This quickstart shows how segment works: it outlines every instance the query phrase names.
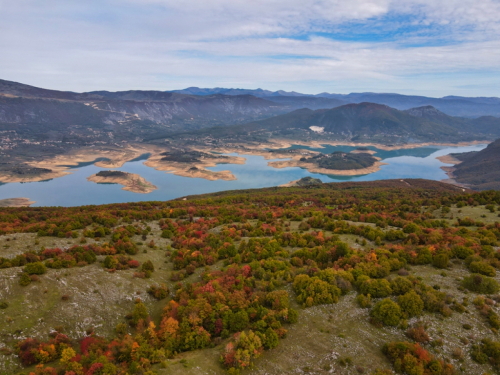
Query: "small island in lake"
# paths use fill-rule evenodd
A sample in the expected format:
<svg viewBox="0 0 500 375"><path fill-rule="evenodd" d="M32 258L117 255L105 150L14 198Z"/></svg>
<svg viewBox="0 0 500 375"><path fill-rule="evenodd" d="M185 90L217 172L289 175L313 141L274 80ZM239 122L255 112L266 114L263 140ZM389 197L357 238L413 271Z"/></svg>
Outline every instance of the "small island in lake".
<svg viewBox="0 0 500 375"><path fill-rule="evenodd" d="M319 153L313 154L309 152L302 155L294 155L291 160L270 162L268 164L273 167L277 168L294 167L299 167L307 169L310 173L316 173L342 175L359 175L372 173L378 171L383 163L381 163L379 158L373 156L369 153L349 153L337 151L329 154Z"/></svg>
<svg viewBox="0 0 500 375"><path fill-rule="evenodd" d="M329 154L323 154L321 153L309 158L303 157L299 160L302 162L311 163L318 166L320 168L335 170L351 170L367 168L373 166L377 161L377 159L368 153L358 153L354 154L337 151Z"/></svg>
<svg viewBox="0 0 500 375"><path fill-rule="evenodd" d="M121 189L136 193L140 193L145 194L149 193L157 189L157 187L149 182L139 175L120 171L101 171L87 178L87 180L97 183L104 183L119 184L125 186Z"/></svg>

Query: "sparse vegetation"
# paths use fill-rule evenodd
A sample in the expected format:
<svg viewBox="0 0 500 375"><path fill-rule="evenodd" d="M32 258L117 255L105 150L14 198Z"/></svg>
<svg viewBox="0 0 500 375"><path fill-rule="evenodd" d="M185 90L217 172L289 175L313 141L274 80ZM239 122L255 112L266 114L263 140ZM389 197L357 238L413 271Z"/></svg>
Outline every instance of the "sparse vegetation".
<svg viewBox="0 0 500 375"><path fill-rule="evenodd" d="M0 352L6 374L28 370L22 366L43 365L44 370L83 372L106 368L109 374L129 372L203 373L200 362L214 373L243 373L253 366L269 373L285 373L290 366L311 371L343 371L371 373L389 370L384 354L397 372L451 374L463 366L465 373L481 374L495 367L495 330L499 329L497 276L500 227L490 215L480 224L477 219L487 211L484 205L500 202L498 192L468 193L426 182L419 188L395 186L386 181L382 187L348 183L348 189L326 184L311 188L268 189L243 194L223 193L189 200L71 208L4 209L0 213L0 243L10 244L0 262L5 288L0 291L2 324L0 333L11 340L3 343L12 353ZM443 204L458 216L456 220L440 218ZM18 329L26 336L16 347L12 343ZM458 220L469 216L471 225L462 226ZM457 202L463 202L461 215L457 214ZM83 236L89 243L78 244Z"/></svg>

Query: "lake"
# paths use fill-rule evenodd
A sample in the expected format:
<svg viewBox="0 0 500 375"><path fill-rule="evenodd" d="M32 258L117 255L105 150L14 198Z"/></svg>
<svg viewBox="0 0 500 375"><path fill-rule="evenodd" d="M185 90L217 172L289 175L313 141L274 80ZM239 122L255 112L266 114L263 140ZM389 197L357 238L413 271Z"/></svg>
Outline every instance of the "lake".
<svg viewBox="0 0 500 375"><path fill-rule="evenodd" d="M269 187L284 184L308 176L321 179L323 182L368 181L384 179L421 178L435 180L441 180L448 177L440 167L446 165L435 158L446 154L481 150L487 145L474 145L461 147L432 146L390 151L380 150L374 147L367 147L377 152L375 156L380 157L386 164L378 172L366 175L350 176L342 176L315 174L301 168L291 168L277 169L267 166L267 160L260 156L240 155L247 159L244 165L223 164L209 169L215 171L230 170L238 180L232 181L208 181L204 179L182 177L156 170L142 164L148 155L126 162L121 168L112 169L138 174L159 188L150 194L140 194L121 190L122 186L115 184L98 184L85 180L91 175L105 169L87 163L71 169L72 174L52 180L26 183L9 183L0 185L0 199L19 197L26 197L37 202L32 206L74 206L156 200L168 200L185 196L228 190ZM336 151L350 152L356 147L344 146L326 146L322 150L301 146L293 146L293 148L304 148L328 153Z"/></svg>

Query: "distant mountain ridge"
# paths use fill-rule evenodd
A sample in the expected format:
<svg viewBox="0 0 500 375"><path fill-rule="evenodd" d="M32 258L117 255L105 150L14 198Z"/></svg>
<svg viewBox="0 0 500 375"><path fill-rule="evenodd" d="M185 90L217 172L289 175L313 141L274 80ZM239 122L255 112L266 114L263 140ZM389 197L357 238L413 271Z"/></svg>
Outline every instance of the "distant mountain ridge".
<svg viewBox="0 0 500 375"><path fill-rule="evenodd" d="M174 90L170 92L183 93L187 93L199 95L208 95L216 93L223 93L226 95L237 95L243 92L255 96L265 98L271 101L279 102L281 97L294 97L297 102L299 98L309 98L309 102L312 103L317 99L329 99L338 101L339 105L353 103L372 102L370 103L383 104L401 110L425 106L432 106L445 113L452 116L468 117L493 116L500 116L500 98L494 97L471 97L449 96L438 98L390 93L374 93L368 92L364 93L334 94L324 92L322 93L313 95L294 92L261 90L263 89L250 90L246 89L204 88L191 87L183 90ZM313 109L320 109L316 105Z"/></svg>

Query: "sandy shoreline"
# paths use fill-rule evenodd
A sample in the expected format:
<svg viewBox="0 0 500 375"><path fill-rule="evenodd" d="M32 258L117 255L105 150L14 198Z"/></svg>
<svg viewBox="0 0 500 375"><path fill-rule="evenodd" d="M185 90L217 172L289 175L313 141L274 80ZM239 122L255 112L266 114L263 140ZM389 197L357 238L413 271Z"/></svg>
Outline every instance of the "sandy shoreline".
<svg viewBox="0 0 500 375"><path fill-rule="evenodd" d="M102 149L88 148L76 150L64 155L59 155L55 157L35 162L25 163L31 167L48 169L52 171L31 176L21 176L8 172L0 172L0 181L5 183L22 182L35 182L58 178L71 174L71 166L77 166L81 163L88 163L100 158L106 158L110 161L97 161L94 165L105 168L116 168L120 167L126 162L134 159L145 153L153 152L158 148L154 146L144 145L134 146L136 145L125 148L106 148Z"/></svg>
<svg viewBox="0 0 500 375"><path fill-rule="evenodd" d="M117 147L89 148L76 150L66 154L37 162L27 163L30 167L50 169L50 172L29 176L19 175L9 172L0 172L0 181L5 183L26 182L35 182L58 178L72 173L70 166L77 166L81 163L92 162L99 158L106 158L110 160L94 162L94 165L104 168L119 168L125 163L147 153L151 154L144 164L157 170L184 177L201 178L212 181L219 180L231 181L237 179L230 170L218 171L211 171L205 168L213 167L220 164L245 164L246 158L239 156L219 157L201 160L191 163L185 163L164 161L161 152L173 149L170 147L145 144L132 144L121 148ZM207 147L199 146L191 148L191 150L204 152L233 153L261 156L266 160L277 159L292 159L285 161L277 161L269 162L268 165L275 168L302 167L313 173L330 174L348 176L378 172L384 163L378 162L368 168L353 170L332 170L319 168L296 160L298 156L317 154L318 151L303 150L297 155L281 149L286 149L294 145L299 145L322 149L326 145L345 145L355 147L362 147L373 146L383 150L405 149L429 146L463 146L490 143L489 141L479 141L456 143L420 143L390 146L373 143L360 143L335 141L311 141L305 142L276 139L265 143L236 146L216 147ZM458 164L449 155L438 158L443 162L449 164ZM352 153L369 153L373 155L375 151L371 150L367 151L353 150ZM278 152L270 152L265 149L274 149Z"/></svg>
<svg viewBox="0 0 500 375"><path fill-rule="evenodd" d="M459 160L449 154L435 158L445 164L451 164L456 165L461 163L462 161Z"/></svg>
<svg viewBox="0 0 500 375"><path fill-rule="evenodd" d="M324 174L329 175L352 176L368 174L373 173L379 171L382 165L387 165L387 163L383 163L379 161L375 162L372 166L365 168L356 169L352 170L337 170L322 168L315 166L310 163L302 162L298 160L294 159L295 160L282 161L268 162L269 166L280 169L290 167L298 167L303 168L312 173Z"/></svg>
<svg viewBox="0 0 500 375"><path fill-rule="evenodd" d="M441 166L440 168L445 172L448 177L449 178L440 180L440 182L449 184L465 189L471 189L471 187L465 184L463 184L455 180L456 176L452 173L457 169L453 166ZM443 163L448 164L457 165L463 162L448 154L435 158Z"/></svg>
<svg viewBox="0 0 500 375"><path fill-rule="evenodd" d="M164 171L178 176L196 178L201 178L212 181L219 180L231 181L232 180L237 180L230 170L218 171L211 171L205 168L214 167L219 164L245 164L246 159L238 156L218 157L211 159L205 159L192 163L185 163L166 161L162 160L163 156L160 153L153 155L144 162L146 166L151 167L159 171ZM199 151L206 152L205 150L201 150Z"/></svg>
<svg viewBox="0 0 500 375"><path fill-rule="evenodd" d="M446 146L453 147L468 146L480 144L488 144L492 142L488 140L486 141L473 141L469 142L449 143L430 142L418 143L407 144L401 145L385 145L374 143L357 143L353 142L333 141L310 141L308 142L294 141L291 143L287 140L277 140L277 143L286 144L285 148L294 145L298 145L307 146L315 148L325 148L321 145L341 146L364 147L372 146L377 148L381 150L390 151L401 149L409 149L421 147L432 146Z"/></svg>
<svg viewBox="0 0 500 375"><path fill-rule="evenodd" d="M36 201L32 201L28 198L20 197L22 198L15 198L1 199L0 202L0 207L28 207L35 203L36 203Z"/></svg>
<svg viewBox="0 0 500 375"><path fill-rule="evenodd" d="M92 182L99 183L106 183L119 184L124 186L122 190L130 191L136 193L147 194L157 189L157 187L144 179L144 178L137 174L126 173L125 176L99 176L96 174L88 177L87 180Z"/></svg>

